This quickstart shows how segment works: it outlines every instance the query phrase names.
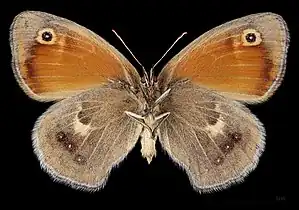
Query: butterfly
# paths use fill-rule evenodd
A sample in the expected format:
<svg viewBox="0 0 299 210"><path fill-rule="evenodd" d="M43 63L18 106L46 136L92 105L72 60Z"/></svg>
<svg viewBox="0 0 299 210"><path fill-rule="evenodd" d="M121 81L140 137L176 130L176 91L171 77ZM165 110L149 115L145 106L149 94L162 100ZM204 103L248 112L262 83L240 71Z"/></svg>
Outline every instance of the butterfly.
<svg viewBox="0 0 299 210"><path fill-rule="evenodd" d="M202 194L224 189L243 180L257 165L265 147L265 128L259 120L245 105L266 102L282 83L286 67L286 59L289 42L289 35L286 23L281 16L273 13L261 13L249 15L223 24L205 33L194 40L168 62L157 76L151 71L140 76L136 68L115 48L95 33L69 20L47 13L35 11L23 11L15 17L10 29L10 43L12 54L12 68L17 82L27 95L33 99L43 102L55 102L35 123L32 134L33 148L42 168L56 181L61 182L73 188L89 191L94 191L104 187L112 169L124 159L140 139L141 147L141 154L149 164L157 154L155 146L158 140L170 158L186 172L194 189Z"/></svg>

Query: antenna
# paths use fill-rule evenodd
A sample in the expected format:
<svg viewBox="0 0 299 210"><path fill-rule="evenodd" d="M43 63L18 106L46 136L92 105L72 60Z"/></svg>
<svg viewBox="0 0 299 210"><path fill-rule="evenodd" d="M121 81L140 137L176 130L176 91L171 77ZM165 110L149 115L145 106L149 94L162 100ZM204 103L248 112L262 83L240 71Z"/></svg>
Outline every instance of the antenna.
<svg viewBox="0 0 299 210"><path fill-rule="evenodd" d="M153 70L157 65L166 55L173 47L183 36L187 34L187 32L185 32L181 34L174 42L163 55L153 66L150 70L150 75L151 75L154 73L152 72Z"/></svg>
<svg viewBox="0 0 299 210"><path fill-rule="evenodd" d="M145 78L145 82L146 82L148 86L149 84L149 77L144 67L134 55L132 52L125 43L122 39L117 33L116 31L112 29L113 32L122 43L129 52L131 55L135 60L142 68Z"/></svg>

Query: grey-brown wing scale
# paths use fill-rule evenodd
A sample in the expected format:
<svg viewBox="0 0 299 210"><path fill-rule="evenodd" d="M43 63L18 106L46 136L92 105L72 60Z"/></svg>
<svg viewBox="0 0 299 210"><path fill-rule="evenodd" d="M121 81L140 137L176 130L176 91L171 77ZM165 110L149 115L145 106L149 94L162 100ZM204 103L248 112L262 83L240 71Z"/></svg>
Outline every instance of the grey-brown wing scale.
<svg viewBox="0 0 299 210"><path fill-rule="evenodd" d="M160 108L162 112L171 112L168 117L159 128L159 138L163 147L172 159L182 167L186 171L193 186L198 192L208 192L225 188L229 186L233 183L242 181L246 175L256 167L260 156L264 148L264 139L265 133L264 128L260 121L243 105L237 102L224 97L216 93L191 84L187 83L179 83L171 86L171 91L169 95L161 105Z"/></svg>
<svg viewBox="0 0 299 210"><path fill-rule="evenodd" d="M73 187L88 190L95 190L104 186L112 168L122 161L135 145L137 141L142 129L141 125L134 121L125 114L124 111L138 112L138 104L134 98L127 91L123 89L106 86L99 88L86 91L67 99L63 100L52 106L42 115L36 123L33 134L33 142L35 151L40 161L42 167L57 181L63 182Z"/></svg>

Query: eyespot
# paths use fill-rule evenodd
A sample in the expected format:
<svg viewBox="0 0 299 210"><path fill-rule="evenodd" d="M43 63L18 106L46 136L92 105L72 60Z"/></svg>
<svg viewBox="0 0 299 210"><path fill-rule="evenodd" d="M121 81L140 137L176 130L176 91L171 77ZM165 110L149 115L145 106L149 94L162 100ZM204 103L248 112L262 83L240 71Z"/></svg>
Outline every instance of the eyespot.
<svg viewBox="0 0 299 210"><path fill-rule="evenodd" d="M77 147L76 146L72 141L72 140L69 136L69 134L62 131L59 131L60 132L56 133L56 136L55 137L58 142L63 146L63 148L72 153L76 151Z"/></svg>
<svg viewBox="0 0 299 210"><path fill-rule="evenodd" d="M75 152L77 148L76 149L76 145L72 142L70 141L66 142L64 144L65 149L66 149L70 152L72 153Z"/></svg>
<svg viewBox="0 0 299 210"><path fill-rule="evenodd" d="M61 131L57 133L56 136L57 141L60 142L68 141L68 138L66 134L62 131Z"/></svg>
<svg viewBox="0 0 299 210"><path fill-rule="evenodd" d="M229 140L227 140L227 141L223 143L223 144L219 146L221 150L224 154L226 154L230 153L233 149L235 145L233 144L235 143Z"/></svg>
<svg viewBox="0 0 299 210"><path fill-rule="evenodd" d="M56 39L56 35L53 29L49 28L45 28L43 29L39 31L38 30L38 34L36 39L39 43L44 44L46 44L51 45L55 43Z"/></svg>
<svg viewBox="0 0 299 210"><path fill-rule="evenodd" d="M220 156L217 156L213 161L213 163L217 166L221 165L224 161L224 157Z"/></svg>
<svg viewBox="0 0 299 210"><path fill-rule="evenodd" d="M259 45L262 41L261 35L257 30L253 29L247 29L243 31L242 38L242 45L245 46L255 46Z"/></svg>
<svg viewBox="0 0 299 210"><path fill-rule="evenodd" d="M228 136L230 139L236 143L240 142L242 139L242 134L238 132L232 132L234 133L229 133Z"/></svg>
<svg viewBox="0 0 299 210"><path fill-rule="evenodd" d="M51 41L53 37L52 33L48 31L46 31L42 33L42 39L47 42Z"/></svg>
<svg viewBox="0 0 299 210"><path fill-rule="evenodd" d="M255 42L256 38L256 35L253 33L248 33L248 35L247 33L245 37L247 42L251 43Z"/></svg>
<svg viewBox="0 0 299 210"><path fill-rule="evenodd" d="M85 164L87 160L85 157L79 154L77 154L74 159L77 164Z"/></svg>

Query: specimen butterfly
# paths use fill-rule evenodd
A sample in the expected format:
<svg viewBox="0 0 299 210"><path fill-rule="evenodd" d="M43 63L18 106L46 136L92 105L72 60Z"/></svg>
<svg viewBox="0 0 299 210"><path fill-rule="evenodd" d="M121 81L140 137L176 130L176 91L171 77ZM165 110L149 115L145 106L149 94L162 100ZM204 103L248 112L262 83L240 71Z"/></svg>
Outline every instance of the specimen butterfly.
<svg viewBox="0 0 299 210"><path fill-rule="evenodd" d="M285 72L289 36L286 23L281 16L271 13L260 13L246 16L223 24L205 33L193 41L168 62L157 76L151 71L140 76L135 67L117 50L102 38L91 31L69 20L46 13L35 11L25 11L17 15L13 21L10 31L10 40L12 55L12 66L17 82L28 96L38 101L56 101L35 123L32 136L34 151L43 169L55 180L77 189L93 191L104 187L111 170L124 159L140 139L141 145L141 154L149 164L156 155L155 145L158 140L171 159L186 172L194 189L200 192L211 192L226 188L234 183L241 182L257 165L265 145L265 130L263 125L245 105L264 102L273 94L280 85Z"/></svg>

